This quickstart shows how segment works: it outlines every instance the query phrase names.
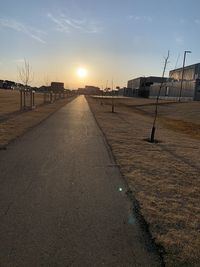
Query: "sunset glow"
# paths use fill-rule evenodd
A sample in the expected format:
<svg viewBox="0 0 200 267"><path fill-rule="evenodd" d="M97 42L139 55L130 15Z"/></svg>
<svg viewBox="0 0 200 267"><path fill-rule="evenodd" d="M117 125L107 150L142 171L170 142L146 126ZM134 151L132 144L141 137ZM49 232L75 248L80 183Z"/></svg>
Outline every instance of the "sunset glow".
<svg viewBox="0 0 200 267"><path fill-rule="evenodd" d="M86 69L84 68L78 68L77 70L77 74L79 78L85 78L86 77L88 73Z"/></svg>
<svg viewBox="0 0 200 267"><path fill-rule="evenodd" d="M192 50L191 54L187 56L185 64L189 65L199 62L200 55L198 46L200 37L197 33L200 27L200 17L199 12L200 4L199 0L193 0L188 13L188 1L184 0L170 1L156 1L140 0L115 1L67 0L69 1L57 0L29 1L19 0L15 6L11 1L2 1L0 17L1 46L0 69L0 80L9 80L20 82L17 69L25 58L30 64L34 73L34 78L30 85L39 87L45 84L44 76L48 76L50 81L63 81L66 87L73 89L84 87L85 83L105 88L107 82L109 88L113 77L116 86L126 87L128 80L138 77L147 76L158 76L162 74L163 58L170 49L170 62L167 68L166 76L170 69L182 67L184 50ZM170 10L173 5L173 12Z"/></svg>

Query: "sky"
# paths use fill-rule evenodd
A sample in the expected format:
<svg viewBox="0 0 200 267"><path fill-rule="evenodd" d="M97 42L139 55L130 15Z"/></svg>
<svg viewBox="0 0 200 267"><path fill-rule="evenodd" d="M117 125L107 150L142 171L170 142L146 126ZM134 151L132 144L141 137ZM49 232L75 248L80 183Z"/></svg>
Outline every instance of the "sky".
<svg viewBox="0 0 200 267"><path fill-rule="evenodd" d="M189 50L193 52L186 57L186 65L200 62L200 51L199 47L200 39L200 0L167 0L78 0L0 0L0 79L6 79L20 82L19 75L19 69L23 67L24 58L28 61L35 76L30 85L39 86L55 81L65 82L65 88L73 89L87 85L95 85L105 89L106 83L110 88L113 80L114 86L126 86L128 80L143 76L161 76L165 58L169 49L170 53L169 62L167 66L166 77L170 70L182 66L184 50ZM77 71L80 67L87 70L87 76L83 78L77 75Z"/></svg>

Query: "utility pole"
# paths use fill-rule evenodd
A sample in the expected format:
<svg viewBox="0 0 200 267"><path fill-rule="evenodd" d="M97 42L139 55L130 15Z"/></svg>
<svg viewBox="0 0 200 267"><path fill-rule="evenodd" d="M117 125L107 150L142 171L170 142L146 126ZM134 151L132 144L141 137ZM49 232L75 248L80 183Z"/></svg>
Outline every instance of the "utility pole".
<svg viewBox="0 0 200 267"><path fill-rule="evenodd" d="M165 72L169 57L169 50L167 56L165 59L164 69L163 70L161 82L158 93L156 100L155 107L155 112L153 124L151 133L150 142L153 143L155 142L154 136L155 136L156 125L156 121L158 112L158 103L162 87L164 82L164 78Z"/></svg>
<svg viewBox="0 0 200 267"><path fill-rule="evenodd" d="M180 102L181 101L182 89L183 85L184 71L185 63L186 55L187 53L191 53L191 51L184 51L183 68L182 66L182 75L180 88L179 101Z"/></svg>

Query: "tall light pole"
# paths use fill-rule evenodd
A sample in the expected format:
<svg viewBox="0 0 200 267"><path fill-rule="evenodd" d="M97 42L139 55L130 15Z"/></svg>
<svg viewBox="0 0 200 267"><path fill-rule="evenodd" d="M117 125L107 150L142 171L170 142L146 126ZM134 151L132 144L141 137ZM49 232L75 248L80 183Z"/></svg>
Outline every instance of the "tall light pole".
<svg viewBox="0 0 200 267"><path fill-rule="evenodd" d="M183 68L182 66L182 75L180 88L179 101L180 102L181 101L182 89L183 85L184 71L185 64L186 56L187 53L191 53L191 51L184 51Z"/></svg>

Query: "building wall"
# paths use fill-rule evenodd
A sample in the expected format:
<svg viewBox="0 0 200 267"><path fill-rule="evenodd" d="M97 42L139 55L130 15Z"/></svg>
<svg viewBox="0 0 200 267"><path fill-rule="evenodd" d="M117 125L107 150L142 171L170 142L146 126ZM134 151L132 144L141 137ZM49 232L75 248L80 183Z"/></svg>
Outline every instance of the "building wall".
<svg viewBox="0 0 200 267"><path fill-rule="evenodd" d="M101 95L102 93L99 87L87 85L85 87L85 94L94 95Z"/></svg>
<svg viewBox="0 0 200 267"><path fill-rule="evenodd" d="M194 100L200 100L200 79L196 79L196 88L194 98Z"/></svg>
<svg viewBox="0 0 200 267"><path fill-rule="evenodd" d="M125 90L125 95L127 96L131 96L138 97L136 96L148 98L149 96L150 86L155 83L162 82L162 80L166 81L167 79L168 78L164 78L155 76L151 76L147 77L141 77L134 79L128 81L128 87L126 91Z"/></svg>
<svg viewBox="0 0 200 267"><path fill-rule="evenodd" d="M60 82L51 82L51 89L54 91L60 91L64 90L64 83Z"/></svg>
<svg viewBox="0 0 200 267"><path fill-rule="evenodd" d="M125 88L124 91L124 96L129 97L138 97L139 95L139 89Z"/></svg>
<svg viewBox="0 0 200 267"><path fill-rule="evenodd" d="M196 64L195 65L195 79L200 79L200 63Z"/></svg>
<svg viewBox="0 0 200 267"><path fill-rule="evenodd" d="M200 63L199 63L184 67L183 83L183 87L181 95L181 97L192 98L194 99L192 100L200 100L200 80L199 82L200 76ZM169 76L172 80L170 87L170 96L172 96L176 94L179 97L183 69L181 68L170 71Z"/></svg>
<svg viewBox="0 0 200 267"><path fill-rule="evenodd" d="M128 81L127 86L127 88L134 89L140 89L141 85L141 80L142 82L143 77L138 77L140 78L133 79Z"/></svg>
<svg viewBox="0 0 200 267"><path fill-rule="evenodd" d="M179 98L180 94L181 81L171 81L171 82L167 82L163 84L160 94L161 97L172 98ZM183 81L183 83L181 95L182 98L187 98L192 100L198 100L196 96L195 98L196 86L196 81L194 80L192 81ZM160 86L160 84L155 84L150 87L149 97L152 98L157 97L159 92Z"/></svg>
<svg viewBox="0 0 200 267"><path fill-rule="evenodd" d="M125 95L125 92L126 88L120 88L118 91L118 95L123 96Z"/></svg>
<svg viewBox="0 0 200 267"><path fill-rule="evenodd" d="M79 88L78 91L79 94L90 95L102 95L102 92L99 87L86 85L85 88Z"/></svg>
<svg viewBox="0 0 200 267"><path fill-rule="evenodd" d="M184 67L184 73L183 80L191 81L192 80L199 79L200 77L200 63ZM183 69L181 68L173 70L172 69L169 73L169 77L175 80L180 81L182 78L182 73Z"/></svg>

